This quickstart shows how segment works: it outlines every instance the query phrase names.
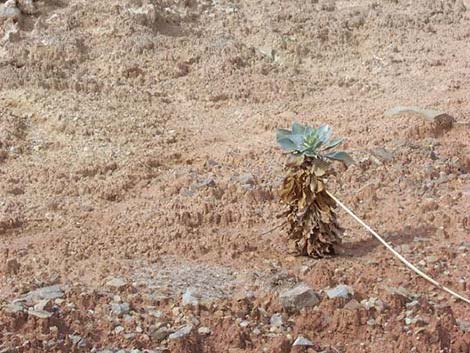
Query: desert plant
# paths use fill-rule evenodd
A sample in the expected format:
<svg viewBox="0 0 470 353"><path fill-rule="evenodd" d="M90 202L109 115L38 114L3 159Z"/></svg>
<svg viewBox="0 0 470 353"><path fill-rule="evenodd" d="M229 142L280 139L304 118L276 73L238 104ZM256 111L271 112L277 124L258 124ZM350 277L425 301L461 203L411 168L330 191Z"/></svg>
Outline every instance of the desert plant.
<svg viewBox="0 0 470 353"><path fill-rule="evenodd" d="M282 184L280 192L281 201L288 206L285 214L287 221L268 231L270 232L286 224L290 225L288 230L290 246L297 254L321 258L335 253L335 245L341 242L342 231L336 219L335 209L338 205L367 230L407 267L432 284L456 298L470 305L470 299L441 284L412 264L399 253L376 232L326 189L325 185L329 170L330 162L336 160L349 164L353 161L346 152L332 152L331 150L342 142L341 138L331 140L332 129L324 124L317 129L294 123L291 130L277 129L277 141L293 158L287 165L287 174Z"/></svg>
<svg viewBox="0 0 470 353"><path fill-rule="evenodd" d="M335 211L336 203L330 196L326 190L326 180L329 170L330 162L335 160L347 163L351 161L351 157L345 152L331 151L343 141L341 138L331 139L332 129L327 125L321 125L318 129L296 123L293 123L291 130L277 129L277 140L281 147L290 154L291 158L287 164L287 173L281 186L280 193L281 202L286 205L287 209L283 215L287 217L289 245L290 251L300 255L304 255L319 258L335 254L335 245L340 244L343 231L337 221Z"/></svg>

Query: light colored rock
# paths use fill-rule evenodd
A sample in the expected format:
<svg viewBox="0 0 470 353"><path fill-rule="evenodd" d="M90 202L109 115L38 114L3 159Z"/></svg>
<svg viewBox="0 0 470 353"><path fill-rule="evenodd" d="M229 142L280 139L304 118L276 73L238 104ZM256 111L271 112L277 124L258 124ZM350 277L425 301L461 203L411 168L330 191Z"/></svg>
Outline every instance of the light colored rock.
<svg viewBox="0 0 470 353"><path fill-rule="evenodd" d="M245 328L249 326L250 322L246 320L242 320L239 324L240 327Z"/></svg>
<svg viewBox="0 0 470 353"><path fill-rule="evenodd" d="M344 307L344 309L348 310L353 311L360 309L363 307L357 300L353 299L352 298Z"/></svg>
<svg viewBox="0 0 470 353"><path fill-rule="evenodd" d="M129 313L130 309L130 307L128 303L113 303L109 306L111 307L111 312L116 315L123 315Z"/></svg>
<svg viewBox="0 0 470 353"><path fill-rule="evenodd" d="M53 300L59 298L63 298L64 294L60 285L52 285L54 286L49 286L37 289L26 294L19 299L19 301L26 301L37 302L43 300Z"/></svg>
<svg viewBox="0 0 470 353"><path fill-rule="evenodd" d="M201 335L210 335L212 331L211 330L210 328L206 327L199 327L198 329L198 333Z"/></svg>
<svg viewBox="0 0 470 353"><path fill-rule="evenodd" d="M127 281L124 279L120 277L114 277L112 278L106 282L106 286L118 289L120 289L126 286L127 285Z"/></svg>
<svg viewBox="0 0 470 353"><path fill-rule="evenodd" d="M36 9L33 0L17 0L17 5L21 12L27 15L31 15L35 13Z"/></svg>
<svg viewBox="0 0 470 353"><path fill-rule="evenodd" d="M199 299L200 299L193 289L187 289L183 295L182 298L182 305L185 306L198 306L199 304Z"/></svg>
<svg viewBox="0 0 470 353"><path fill-rule="evenodd" d="M300 335L299 335L293 344L293 346L297 346L310 347L314 345L313 342L306 338Z"/></svg>
<svg viewBox="0 0 470 353"><path fill-rule="evenodd" d="M470 0L462 0L462 2L464 6L466 9L466 10L470 11Z"/></svg>
<svg viewBox="0 0 470 353"><path fill-rule="evenodd" d="M465 332L470 332L470 321L457 320L457 323L460 329Z"/></svg>
<svg viewBox="0 0 470 353"><path fill-rule="evenodd" d="M374 297L370 297L372 298L362 300L361 303L365 308L365 309L369 310L374 309L378 312L382 312L384 310L385 306L382 300L379 299Z"/></svg>
<svg viewBox="0 0 470 353"><path fill-rule="evenodd" d="M16 1L14 0L8 0L2 5L0 5L0 22L2 22L9 19L15 21L19 20L19 19L21 15L21 11L16 6Z"/></svg>
<svg viewBox="0 0 470 353"><path fill-rule="evenodd" d="M193 326L191 325L185 325L173 333L169 335L168 339L169 338L171 340L175 340L180 339L186 337L192 332Z"/></svg>
<svg viewBox="0 0 470 353"><path fill-rule="evenodd" d="M158 329L154 330L151 334L151 336L154 341L159 343L160 342L166 339L169 335L173 333L174 332L166 327L159 327Z"/></svg>
<svg viewBox="0 0 470 353"><path fill-rule="evenodd" d="M270 325L273 327L281 327L283 324L283 318L281 314L277 313L273 315L272 316L270 319Z"/></svg>
<svg viewBox="0 0 470 353"><path fill-rule="evenodd" d="M14 314L20 312L22 312L25 308L25 306L21 303L12 303L5 306L4 309L6 312Z"/></svg>
<svg viewBox="0 0 470 353"><path fill-rule="evenodd" d="M238 178L239 183L242 185L253 185L255 184L255 180L254 176L250 173L247 173L240 175Z"/></svg>
<svg viewBox="0 0 470 353"><path fill-rule="evenodd" d="M38 302L38 303L34 305L34 310L38 310L41 311L49 309L51 301L50 299L45 299Z"/></svg>
<svg viewBox="0 0 470 353"><path fill-rule="evenodd" d="M333 288L326 290L326 292L327 296L331 299L336 298L347 298L354 293L350 287L343 284L341 284Z"/></svg>
<svg viewBox="0 0 470 353"><path fill-rule="evenodd" d="M157 18L157 13L154 5L152 4L148 4L146 5L141 7L135 8L130 8L129 11L132 16L136 21L138 23L141 25L148 26L152 26L155 22Z"/></svg>
<svg viewBox="0 0 470 353"><path fill-rule="evenodd" d="M82 337L78 335L68 335L69 338L71 342L75 345L79 343L82 339Z"/></svg>
<svg viewBox="0 0 470 353"><path fill-rule="evenodd" d="M317 295L312 288L304 283L300 283L292 289L285 291L280 294L280 299L281 303L285 309L290 311L299 310L305 307L309 307L317 305L320 301Z"/></svg>
<svg viewBox="0 0 470 353"><path fill-rule="evenodd" d="M36 317L42 319L47 319L51 317L54 314L44 310L42 310L28 309L28 314Z"/></svg>

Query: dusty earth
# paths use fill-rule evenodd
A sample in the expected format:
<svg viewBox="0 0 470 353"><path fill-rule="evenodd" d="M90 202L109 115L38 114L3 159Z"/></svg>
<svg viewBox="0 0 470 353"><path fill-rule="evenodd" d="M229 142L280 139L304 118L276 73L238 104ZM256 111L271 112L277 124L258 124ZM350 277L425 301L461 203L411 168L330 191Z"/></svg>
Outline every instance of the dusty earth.
<svg viewBox="0 0 470 353"><path fill-rule="evenodd" d="M317 260L288 255L283 229L260 235L281 222L276 216L282 211L276 192L282 177L285 157L275 143L275 128L289 126L294 120L314 125L327 123L348 140L342 148L350 151L357 163L346 169L338 164L329 182L330 189L415 264L444 284L470 297L470 2L466 0L303 1L153 0L42 0L9 0L0 2L0 352L330 352L470 352L470 308L409 272L350 218L338 210L346 236L337 258ZM414 114L385 118L384 111L399 104L444 110L458 121L450 131L441 131ZM293 308L285 303L286 291L303 282Z"/></svg>

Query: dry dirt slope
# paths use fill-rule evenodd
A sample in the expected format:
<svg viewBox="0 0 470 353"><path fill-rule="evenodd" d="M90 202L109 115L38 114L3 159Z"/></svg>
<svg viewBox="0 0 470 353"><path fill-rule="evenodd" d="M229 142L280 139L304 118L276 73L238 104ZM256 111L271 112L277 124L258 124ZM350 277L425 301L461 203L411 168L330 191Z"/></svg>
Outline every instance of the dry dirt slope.
<svg viewBox="0 0 470 353"><path fill-rule="evenodd" d="M469 296L470 210L470 113L470 6L467 0L323 1L42 1L0 1L0 279L0 352L132 351L213 352L294 352L303 350L333 352L470 352L470 308L454 301L406 271L342 213L341 222L348 230L341 256L319 261L288 257L282 232L258 236L278 222L275 216L280 210L275 191L282 175L283 158L274 141L275 128L289 126L293 120L311 124L328 123L343 137L357 164L331 178L331 189L407 256L435 278ZM426 123L409 114L391 120L382 113L394 105L416 105L449 111L461 124L443 135L436 135ZM302 281L315 291L315 306L292 311L284 309L278 294ZM329 298L324 289L348 284L350 293L343 298ZM300 334L312 342L313 347L291 346Z"/></svg>

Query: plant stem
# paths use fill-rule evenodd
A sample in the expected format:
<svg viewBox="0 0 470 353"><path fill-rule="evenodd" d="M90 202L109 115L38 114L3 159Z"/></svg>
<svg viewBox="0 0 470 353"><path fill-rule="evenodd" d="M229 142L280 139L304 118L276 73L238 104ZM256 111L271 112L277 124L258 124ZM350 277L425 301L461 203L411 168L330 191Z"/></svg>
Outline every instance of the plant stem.
<svg viewBox="0 0 470 353"><path fill-rule="evenodd" d="M274 227L269 230L259 234L261 236L268 234L279 228L280 228L286 224L287 224L287 221L285 221L280 224Z"/></svg>
<svg viewBox="0 0 470 353"><path fill-rule="evenodd" d="M470 304L470 300L462 295L457 293L450 289L442 285L438 282L420 270L406 259L391 246L377 233L357 216L334 196L330 192L326 191L329 196L341 207L360 224L365 228L378 240L390 251L403 263L409 268L420 276L428 281L440 289L445 291L455 297L469 304Z"/></svg>

